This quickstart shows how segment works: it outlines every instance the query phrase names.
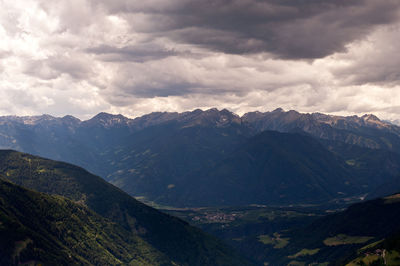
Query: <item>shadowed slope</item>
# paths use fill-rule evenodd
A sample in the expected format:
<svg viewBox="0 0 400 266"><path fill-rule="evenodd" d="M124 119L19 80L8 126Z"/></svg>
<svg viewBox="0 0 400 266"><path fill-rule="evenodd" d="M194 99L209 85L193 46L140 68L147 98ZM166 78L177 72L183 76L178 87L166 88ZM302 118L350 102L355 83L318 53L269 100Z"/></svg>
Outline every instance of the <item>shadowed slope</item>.
<svg viewBox="0 0 400 266"><path fill-rule="evenodd" d="M58 194L85 205L99 214L119 224L132 233L141 237L178 264L187 265L247 265L245 261L219 241L212 237L189 225L181 220L160 212L141 203L112 185L80 168L69 164L48 160L22 153L11 151L0 151L0 172L8 179L17 184L39 191L51 194Z"/></svg>
<svg viewBox="0 0 400 266"><path fill-rule="evenodd" d="M120 226L102 217L85 207L60 196L53 196L28 190L21 187L0 179L0 265L19 265L23 263L43 263L47 265L70 265L74 264L87 265L162 265L172 265L166 256L153 248L141 238L130 233Z"/></svg>

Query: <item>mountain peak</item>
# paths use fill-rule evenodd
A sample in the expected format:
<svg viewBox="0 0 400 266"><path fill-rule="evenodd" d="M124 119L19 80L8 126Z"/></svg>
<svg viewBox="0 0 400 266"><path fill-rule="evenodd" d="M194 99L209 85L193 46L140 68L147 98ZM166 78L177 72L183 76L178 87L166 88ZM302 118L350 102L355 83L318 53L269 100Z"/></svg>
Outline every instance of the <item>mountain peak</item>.
<svg viewBox="0 0 400 266"><path fill-rule="evenodd" d="M280 112L285 112L284 109L283 109L279 107L280 108L277 108L271 112L275 113Z"/></svg>
<svg viewBox="0 0 400 266"><path fill-rule="evenodd" d="M376 116L372 114L366 114L361 117L364 121L380 121L378 122L382 121Z"/></svg>
<svg viewBox="0 0 400 266"><path fill-rule="evenodd" d="M236 114L226 109L219 110L216 108L212 108L205 111L198 109L188 113L182 117L181 121L185 123L185 127L188 127L198 125L204 125L202 126L213 125L219 127L223 127L228 125L232 123L241 124L241 118Z"/></svg>
<svg viewBox="0 0 400 266"><path fill-rule="evenodd" d="M215 113L220 111L216 108L211 108L205 111L202 112L206 112Z"/></svg>
<svg viewBox="0 0 400 266"><path fill-rule="evenodd" d="M105 127L109 127L120 124L127 124L130 119L120 114L115 115L104 112L100 112L100 113L85 122L86 124L93 125L99 124Z"/></svg>
<svg viewBox="0 0 400 266"><path fill-rule="evenodd" d="M135 118L131 121L130 126L138 130L151 126L157 125L160 124L165 123L178 118L181 114L176 112L154 112Z"/></svg>
<svg viewBox="0 0 400 266"><path fill-rule="evenodd" d="M64 122L71 124L78 124L82 121L81 120L71 115L67 115L63 117L60 119Z"/></svg>
<svg viewBox="0 0 400 266"><path fill-rule="evenodd" d="M378 117L372 114L365 114L360 118L366 125L379 128L389 128L393 126L392 124L385 121L380 120Z"/></svg>
<svg viewBox="0 0 400 266"><path fill-rule="evenodd" d="M117 115L104 112L101 112L99 113L92 118L93 119L108 119L113 118L118 116L122 116L121 114L117 114Z"/></svg>
<svg viewBox="0 0 400 266"><path fill-rule="evenodd" d="M58 119L57 118L53 116L46 114L42 114L44 115L36 116L28 116L22 117L22 123L24 124L31 125L35 125L43 122L50 121Z"/></svg>

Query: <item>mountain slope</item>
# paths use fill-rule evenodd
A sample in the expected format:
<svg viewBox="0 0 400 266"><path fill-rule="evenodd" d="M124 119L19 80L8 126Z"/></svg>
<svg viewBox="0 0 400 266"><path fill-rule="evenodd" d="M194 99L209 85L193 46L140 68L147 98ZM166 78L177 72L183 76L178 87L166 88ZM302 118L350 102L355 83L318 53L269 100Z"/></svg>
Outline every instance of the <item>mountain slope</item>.
<svg viewBox="0 0 400 266"><path fill-rule="evenodd" d="M361 192L359 180L350 167L342 160L327 150L314 138L297 134L290 134L271 131L266 131L248 140L244 145L215 165L203 171L190 174L186 177L186 182L181 187L175 186L177 192L169 195L168 203L198 206L248 204L295 204L326 201L341 197L353 196Z"/></svg>
<svg viewBox="0 0 400 266"><path fill-rule="evenodd" d="M342 142L326 141L322 141L322 144L329 150L346 161L346 163L354 169L358 176L362 177L364 186L368 186L370 188L368 191L367 199L372 199L392 194L400 191L400 154L393 151L382 149L374 149L362 147L355 145L350 145Z"/></svg>
<svg viewBox="0 0 400 266"><path fill-rule="evenodd" d="M302 228L284 232L281 232L281 237L286 238L290 240L285 249L277 250L272 249L266 259L276 265L287 265L293 258L293 254L301 253L304 255L296 257L296 260L306 264L313 263L320 263L329 262L333 265L344 265L358 256L367 252L367 250L357 253L362 248L383 239L396 237L400 231L400 195L396 194L385 198L381 198L352 205L346 210L317 219L308 226ZM305 253L304 250L309 251L317 251L312 254ZM379 249L379 246L373 245L374 249ZM400 250L395 247L391 247L399 252ZM387 264L390 265L398 265L396 264Z"/></svg>
<svg viewBox="0 0 400 266"><path fill-rule="evenodd" d="M383 265L400 265L400 233L398 232L389 237L365 246L357 250L357 255L350 256L346 259L342 259L341 262L347 266L366 265L364 266Z"/></svg>
<svg viewBox="0 0 400 266"><path fill-rule="evenodd" d="M158 265L162 264L173 265L165 256L139 237L128 233L125 229L107 220L85 207L60 196L52 196L28 190L0 179L0 265L18 265L26 263L43 263L47 265L70 265L74 264L85 265Z"/></svg>
<svg viewBox="0 0 400 266"><path fill-rule="evenodd" d="M248 135L247 130L240 125L235 123L224 126L215 126L207 124L198 124L197 122L190 124L174 122L165 125L153 126L131 135L124 146L120 147L118 154L114 155L111 163L113 171L107 176L107 180L116 185L125 191L133 195L144 196L149 199L159 201L176 186L180 186L185 180L187 174L191 172L210 167L213 164L232 152L234 149L244 143Z"/></svg>
<svg viewBox="0 0 400 266"><path fill-rule="evenodd" d="M47 193L61 195L87 206L99 214L117 223L133 234L141 237L156 249L163 253L171 260L182 265L245 265L248 263L219 241L214 238L203 233L199 230L178 219L162 213L141 203L102 179L89 173L81 168L68 164L44 159L26 154L10 151L0 151L0 173L13 182L28 188Z"/></svg>

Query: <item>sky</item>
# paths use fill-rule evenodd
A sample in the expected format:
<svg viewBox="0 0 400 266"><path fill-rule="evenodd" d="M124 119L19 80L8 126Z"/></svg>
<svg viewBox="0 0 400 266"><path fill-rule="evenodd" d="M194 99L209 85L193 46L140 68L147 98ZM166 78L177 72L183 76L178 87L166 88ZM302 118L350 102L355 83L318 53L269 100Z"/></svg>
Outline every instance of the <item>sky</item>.
<svg viewBox="0 0 400 266"><path fill-rule="evenodd" d="M100 112L120 113L132 118L155 111L184 111L196 109L225 108L239 114L251 111L270 111L279 107L301 111L346 115L374 113L384 120L400 120L400 0L153 0L53 0L0 0L0 115L37 115L45 113L57 116L73 115L84 120Z"/></svg>

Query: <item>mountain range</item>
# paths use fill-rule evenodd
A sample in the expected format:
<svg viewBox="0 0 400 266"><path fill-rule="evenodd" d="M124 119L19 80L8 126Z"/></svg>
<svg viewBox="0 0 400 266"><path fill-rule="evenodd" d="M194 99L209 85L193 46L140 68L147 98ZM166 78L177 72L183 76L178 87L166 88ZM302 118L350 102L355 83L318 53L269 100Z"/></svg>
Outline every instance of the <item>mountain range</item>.
<svg viewBox="0 0 400 266"><path fill-rule="evenodd" d="M17 150L79 165L106 179L131 195L166 205L177 206L193 206L243 204L253 203L269 204L319 203L351 198L377 197L400 191L398 183L400 166L400 128L371 115L345 117L320 114L302 114L292 110L287 112L280 109L265 113L253 112L245 114L241 117L227 110L210 109L205 111L199 110L181 113L153 113L133 119L118 115L101 113L85 122L71 116L58 118L47 115L31 117L20 117L12 116L0 117L0 147ZM226 196L241 193L240 199Z"/></svg>
<svg viewBox="0 0 400 266"><path fill-rule="evenodd" d="M118 115L101 113L85 122L71 116L58 118L47 115L31 117L0 116L0 148L20 150L26 153L9 150L0 150L0 264L10 265L50 263L60 265L76 264L171 265L317 265L395 265L400 257L399 217L400 167L400 128L373 115L343 117L320 114L306 114L278 109L267 113L254 112L239 116L227 110L210 109L181 113L153 113L133 119ZM171 213L187 220L187 222L149 207L132 197L162 205ZM240 254L216 238L192 226L188 222L193 223L236 247ZM44 159L27 153L48 157L54 160ZM349 203L362 202L348 207Z"/></svg>

